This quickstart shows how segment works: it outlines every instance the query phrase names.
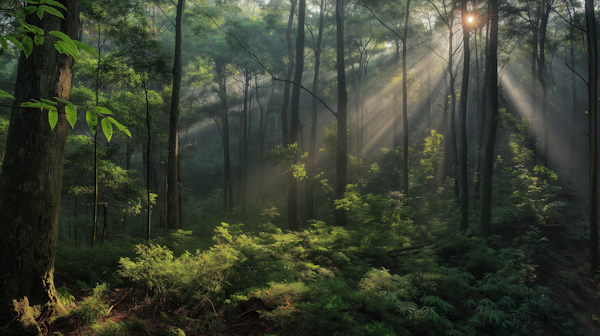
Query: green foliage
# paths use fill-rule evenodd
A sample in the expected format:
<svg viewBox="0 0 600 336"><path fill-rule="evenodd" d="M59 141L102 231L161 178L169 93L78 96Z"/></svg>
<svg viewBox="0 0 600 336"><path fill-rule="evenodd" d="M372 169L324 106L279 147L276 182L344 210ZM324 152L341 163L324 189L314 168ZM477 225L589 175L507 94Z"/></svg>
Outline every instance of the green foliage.
<svg viewBox="0 0 600 336"><path fill-rule="evenodd" d="M498 335L531 335L530 330L563 330L562 321L557 315L558 307L551 301L549 289L534 283L535 256L546 252L546 243L534 230L515 240L510 248L494 249L486 239L461 236L451 237L435 249L425 249L416 254L402 255L389 264L397 272L391 273L389 268L373 268L369 263L381 263L392 246L383 244L378 252L372 252L377 245L358 238L365 232L347 228L331 227L321 222L314 222L311 228L302 232L284 232L272 226L256 235L244 234L240 225L223 224L215 230L215 247L192 254L186 252L177 257L170 250L158 245L137 245L137 259L122 258L120 274L155 293L155 298L168 299L183 305L186 309L177 315L179 321L205 315L200 331L216 332L224 327L223 323L245 312L255 310L278 330L290 335L307 335L322 331L332 335L456 335L475 334ZM385 199L369 200L352 194L356 191L350 188L344 204L362 225L370 226L385 216L369 212L369 206L388 208L391 202ZM370 239L375 242L386 242L394 227L380 227ZM223 312L222 318L214 314L217 310ZM175 323L174 317L164 317Z"/></svg>

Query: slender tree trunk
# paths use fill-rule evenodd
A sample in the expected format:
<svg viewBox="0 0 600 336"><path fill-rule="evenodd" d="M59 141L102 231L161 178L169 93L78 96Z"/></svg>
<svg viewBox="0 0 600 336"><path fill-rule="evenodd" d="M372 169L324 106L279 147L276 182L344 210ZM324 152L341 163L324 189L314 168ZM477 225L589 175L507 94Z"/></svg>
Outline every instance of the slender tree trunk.
<svg viewBox="0 0 600 336"><path fill-rule="evenodd" d="M49 304L56 302L56 292L53 280L63 173L63 166L68 124L65 114L64 104L60 103L57 105L58 121L53 131L48 124L48 115L37 109L12 108L4 158L0 178L0 212L2 216L0 230L0 333L7 336L18 335L42 335L35 319L53 307ZM35 46L28 59L21 51L18 67L13 106L17 106L32 99L69 99L71 86L73 58L60 53L54 47L52 42L47 40L43 45ZM81 2L76 0L60 0L69 11L61 10L66 20L47 14L42 21L35 15L26 15L26 22L48 31L60 31L73 39L77 39Z"/></svg>
<svg viewBox="0 0 600 336"><path fill-rule="evenodd" d="M103 246L104 240L107 233L107 206L105 203L103 206L103 230L101 240L101 247Z"/></svg>
<svg viewBox="0 0 600 336"><path fill-rule="evenodd" d="M408 124L408 105L407 82L407 44L408 22L410 11L410 0L407 0L404 31L403 36L403 53L402 57L403 75L402 83L403 99L403 130L404 128L403 145L404 150L403 153L403 187L404 195L408 197L409 187L409 160L408 151L409 147Z"/></svg>
<svg viewBox="0 0 600 336"><path fill-rule="evenodd" d="M450 130L452 156L454 167L455 187L454 189L455 199L459 202L459 188L458 157L456 127L456 122L455 118L456 114L456 100L455 85L453 69L453 55L454 51L453 46L453 37L454 33L453 29L455 5L454 2L449 15L449 22L448 26L449 32L448 69L449 79L450 83L449 87L451 99L450 124Z"/></svg>
<svg viewBox="0 0 600 336"><path fill-rule="evenodd" d="M539 48L538 71L538 76L542 92L542 99L541 114L543 129L544 148L543 153L543 165L547 167L548 166L549 134L549 125L547 113L547 85L546 81L545 46L548 20L552 7L551 0L545 0L543 11L541 17L541 22L539 34Z"/></svg>
<svg viewBox="0 0 600 336"><path fill-rule="evenodd" d="M291 104L291 113L290 144L297 144L298 138L298 134L300 123L299 117L300 103L300 87L299 85L302 81L302 77L304 64L305 32L304 28L306 11L306 0L299 0L298 17L298 25L296 43L296 67L294 75L294 80L295 84L292 89ZM299 231L297 189L297 179L291 172L288 176L288 226L291 231ZM297 164L297 154L294 154L292 164Z"/></svg>
<svg viewBox="0 0 600 336"><path fill-rule="evenodd" d="M468 157L467 148L467 110L469 83L470 63L470 40L467 4L467 0L462 0L461 5L463 33L463 76L460 101L460 125L461 139L460 143L461 147L460 168L460 206L461 210L460 223L460 230L464 231L468 229L469 203L468 205L468 172L467 161Z"/></svg>
<svg viewBox="0 0 600 336"><path fill-rule="evenodd" d="M146 236L146 240L150 241L151 227L152 204L151 199L151 187L150 183L151 179L151 170L150 166L151 162L151 118L147 87L146 82L142 80L143 87L144 87L146 106L146 123L148 136L147 141L146 165L147 171L146 177L147 207L147 211Z"/></svg>
<svg viewBox="0 0 600 336"><path fill-rule="evenodd" d="M347 139L347 105L348 99L346 85L344 50L344 0L336 0L336 52L337 74L338 85L337 87L338 99L337 124L336 168L337 178L336 199L341 199L344 197L347 178L347 162L348 158ZM334 225L339 226L346 226L346 217L343 209L334 209Z"/></svg>
<svg viewBox="0 0 600 336"><path fill-rule="evenodd" d="M305 196L306 220L308 221L315 218L314 205L314 176L316 175L317 165L317 156L316 143L317 133L318 111L318 103L315 97L312 98L312 114L311 131L309 147L309 151L307 166L307 176L305 188ZM317 94L318 92L319 75L324 27L324 18L325 0L321 0L320 4L318 36L316 45L314 47L315 63L312 92Z"/></svg>
<svg viewBox="0 0 600 336"><path fill-rule="evenodd" d="M576 81L577 81L575 73L571 70L571 79L572 101L572 111L571 124L569 154L569 171L572 177L574 176L574 167L575 137L576 120L577 106L577 86ZM571 27L570 57L571 66L575 69L574 42L574 35L573 30L575 29Z"/></svg>
<svg viewBox="0 0 600 336"><path fill-rule="evenodd" d="M598 173L597 126L597 105L598 89L597 85L598 77L598 56L597 33L597 27L594 9L594 4L593 0L585 0L585 11L587 38L588 60L588 118L589 140L589 155L590 159L589 163L590 183L590 265L590 274L593 276L597 275L599 266L598 257L598 217L597 213L598 207Z"/></svg>
<svg viewBox="0 0 600 336"><path fill-rule="evenodd" d="M288 20L288 25L286 31L286 42L288 54L288 65L287 72L285 76L284 90L283 97L283 101L281 114L282 134L282 145L285 146L290 143L288 131L288 120L287 118L289 101L290 83L286 81L290 81L293 75L294 65L294 54L293 45L291 37L292 32L293 28L293 24L297 0L290 0L291 5L290 14Z"/></svg>
<svg viewBox="0 0 600 336"><path fill-rule="evenodd" d="M494 160L494 153L498 121L498 103L497 60L498 38L498 14L499 0L489 0L491 21L490 30L488 52L486 59L486 63L485 80L488 84L489 92L489 102L490 110L489 123L484 153L482 176L480 211L480 217L481 221L480 226L482 237L489 237L491 233L492 186L492 180Z"/></svg>
<svg viewBox="0 0 600 336"><path fill-rule="evenodd" d="M168 162L168 171L167 178L168 182L167 201L167 227L172 230L176 230L179 222L178 218L179 214L178 179L178 172L177 168L178 156L178 130L179 104L181 88L182 72L182 50L183 52L182 37L183 13L184 12L185 0L178 0L175 30L175 52L173 70L173 85L169 118L169 139Z"/></svg>

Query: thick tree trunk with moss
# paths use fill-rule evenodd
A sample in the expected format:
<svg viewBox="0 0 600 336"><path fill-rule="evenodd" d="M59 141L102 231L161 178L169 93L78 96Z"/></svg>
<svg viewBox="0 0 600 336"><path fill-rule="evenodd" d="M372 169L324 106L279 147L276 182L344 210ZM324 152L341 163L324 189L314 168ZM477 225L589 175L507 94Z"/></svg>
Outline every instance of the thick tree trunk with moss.
<svg viewBox="0 0 600 336"><path fill-rule="evenodd" d="M63 170L63 164L68 124L64 112L64 104L58 104L59 120L53 131L48 124L48 115L38 109L13 108L11 116L6 148L0 179L0 211L2 218L0 229L0 335L41 335L35 319L56 300L56 291L53 281ZM56 97L69 100L71 85L73 59L58 52L48 39L42 46L34 46L32 54L27 60L22 52L19 62L13 107L32 99L52 99ZM28 15L26 21L47 31L61 31L73 39L77 38L79 24L80 0L61 0L69 12L63 12L66 20L47 14L41 22L36 15Z"/></svg>
<svg viewBox="0 0 600 336"><path fill-rule="evenodd" d="M173 87L171 100L170 113L169 138L168 163L168 172L167 176L168 182L167 205L167 227L175 231L178 227L179 208L178 181L177 163L178 159L178 129L179 107L182 73L182 34L183 12L185 4L185 0L179 0L177 5L175 51L173 70Z"/></svg>

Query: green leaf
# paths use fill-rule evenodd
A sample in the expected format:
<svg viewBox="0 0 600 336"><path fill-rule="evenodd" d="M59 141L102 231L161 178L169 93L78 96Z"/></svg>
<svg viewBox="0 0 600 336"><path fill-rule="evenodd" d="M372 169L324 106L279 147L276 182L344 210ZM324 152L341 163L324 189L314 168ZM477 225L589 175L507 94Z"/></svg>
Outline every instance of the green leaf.
<svg viewBox="0 0 600 336"><path fill-rule="evenodd" d="M39 9L43 9L43 11L47 12L60 18L65 19L62 13L61 13L56 9L55 8L44 5L41 5L38 10L39 13Z"/></svg>
<svg viewBox="0 0 600 336"><path fill-rule="evenodd" d="M31 14L36 11L37 7L35 6L27 6L21 10L17 15L18 16L23 16Z"/></svg>
<svg viewBox="0 0 600 336"><path fill-rule="evenodd" d="M113 134L112 124L111 123L108 119L104 118L101 123L102 125L102 129L107 139L107 142L110 142L111 139Z"/></svg>
<svg viewBox="0 0 600 336"><path fill-rule="evenodd" d="M75 44L72 39L65 34L61 32L57 31L50 31L49 34L54 36L62 40L63 41L57 41L56 43L60 45L62 47L63 51L72 56L77 60L78 56L79 56L79 52L76 45Z"/></svg>
<svg viewBox="0 0 600 336"><path fill-rule="evenodd" d="M95 109L97 113L109 115L110 115L114 114L108 109L104 107L97 106L93 108Z"/></svg>
<svg viewBox="0 0 600 336"><path fill-rule="evenodd" d="M37 12L36 13L37 15L40 19L41 20L43 19L44 11L44 10L41 6L37 8Z"/></svg>
<svg viewBox="0 0 600 336"><path fill-rule="evenodd" d="M64 5L59 2L52 0L41 0L40 3L41 4L46 4L58 7L64 9L66 12L67 10L67 9Z"/></svg>
<svg viewBox="0 0 600 336"><path fill-rule="evenodd" d="M7 97L12 99L16 99L13 96L2 90L0 90L0 97Z"/></svg>
<svg viewBox="0 0 600 336"><path fill-rule="evenodd" d="M88 110L86 113L86 121L92 133L95 133L95 126L96 126L98 122L98 118L97 114L93 111L92 110Z"/></svg>
<svg viewBox="0 0 600 336"><path fill-rule="evenodd" d="M75 106L71 104L67 104L66 106L65 104L65 111L69 124L74 128L77 118L77 112Z"/></svg>
<svg viewBox="0 0 600 336"><path fill-rule="evenodd" d="M121 124L112 117L107 117L107 119L111 121L119 130L124 132L125 133L131 138L132 136L130 132L125 126Z"/></svg>
<svg viewBox="0 0 600 336"><path fill-rule="evenodd" d="M57 108L51 107L51 109L48 113L48 119L52 130L54 129L57 123L58 119L58 113L56 109Z"/></svg>
<svg viewBox="0 0 600 336"><path fill-rule="evenodd" d="M33 47L33 40L28 36L24 36L22 42L24 48L23 50L27 58L30 57L28 56L32 53Z"/></svg>
<svg viewBox="0 0 600 336"><path fill-rule="evenodd" d="M9 35L5 37L6 39L18 47L19 49L24 50L24 49L23 45L14 37Z"/></svg>
<svg viewBox="0 0 600 336"><path fill-rule="evenodd" d="M2 36L0 36L0 43L2 47L4 50L8 50L8 45L6 39Z"/></svg>
<svg viewBox="0 0 600 336"><path fill-rule="evenodd" d="M78 52L77 48L73 48L72 46L67 43L63 41L56 41L55 44L55 48L57 44L61 46L60 50L57 47L56 49L60 51L71 56L77 61L79 56L79 52Z"/></svg>
<svg viewBox="0 0 600 336"><path fill-rule="evenodd" d="M34 38L35 44L38 45L42 45L44 43L45 39L44 37L39 35L35 35Z"/></svg>
<svg viewBox="0 0 600 336"><path fill-rule="evenodd" d="M40 101L42 101L44 103L51 105L57 105L57 102L51 100L45 99L40 99Z"/></svg>
<svg viewBox="0 0 600 336"><path fill-rule="evenodd" d="M66 100L61 99L57 97L54 97L54 98L56 101L61 102L67 105L72 105L74 104Z"/></svg>
<svg viewBox="0 0 600 336"><path fill-rule="evenodd" d="M91 55L97 58L98 56L98 52L94 49L82 42L74 40L74 44L79 48L85 51Z"/></svg>
<svg viewBox="0 0 600 336"><path fill-rule="evenodd" d="M35 4L39 4L41 2L37 0L26 0L23 2Z"/></svg>

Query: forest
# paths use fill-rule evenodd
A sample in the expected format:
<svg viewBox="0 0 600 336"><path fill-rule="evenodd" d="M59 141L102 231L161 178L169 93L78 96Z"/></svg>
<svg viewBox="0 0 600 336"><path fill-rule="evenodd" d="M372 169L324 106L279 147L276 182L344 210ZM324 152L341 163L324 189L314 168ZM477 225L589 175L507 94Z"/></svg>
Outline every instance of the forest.
<svg viewBox="0 0 600 336"><path fill-rule="evenodd" d="M600 335L600 269L598 255L598 5L590 0L157 0L0 0L0 335L228 335Z"/></svg>

